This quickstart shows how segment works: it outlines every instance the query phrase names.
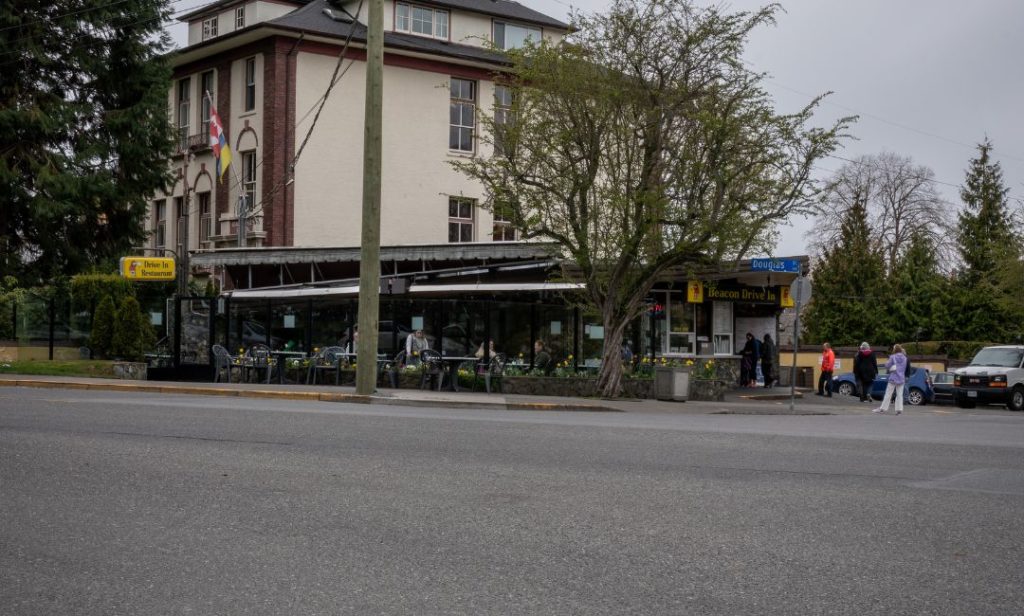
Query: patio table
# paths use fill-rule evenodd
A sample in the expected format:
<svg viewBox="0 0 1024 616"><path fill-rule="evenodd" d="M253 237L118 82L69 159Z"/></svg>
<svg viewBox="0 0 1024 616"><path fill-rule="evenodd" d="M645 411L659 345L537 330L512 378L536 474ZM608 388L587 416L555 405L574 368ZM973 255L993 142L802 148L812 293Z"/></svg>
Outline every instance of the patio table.
<svg viewBox="0 0 1024 616"><path fill-rule="evenodd" d="M295 351L275 350L270 352L271 356L276 359L276 368L278 376L278 380L280 384L284 384L286 381L285 377L286 371L286 363L288 359L305 359L308 355L302 351Z"/></svg>
<svg viewBox="0 0 1024 616"><path fill-rule="evenodd" d="M455 392L459 391L458 384L458 366L465 362L473 362L475 369L475 364L480 360L474 356L442 356L441 360L443 364L445 373L448 375L450 389Z"/></svg>

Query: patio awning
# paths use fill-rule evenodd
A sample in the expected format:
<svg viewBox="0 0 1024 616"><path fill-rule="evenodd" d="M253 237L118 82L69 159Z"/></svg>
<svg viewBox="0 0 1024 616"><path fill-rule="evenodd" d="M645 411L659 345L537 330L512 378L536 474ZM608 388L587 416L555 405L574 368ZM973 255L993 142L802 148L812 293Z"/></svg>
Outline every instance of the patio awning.
<svg viewBox="0 0 1024 616"><path fill-rule="evenodd" d="M585 288L584 283L546 282L512 282L508 283L485 283L463 284L414 284L409 293L463 293L513 291L558 291L577 290Z"/></svg>
<svg viewBox="0 0 1024 616"><path fill-rule="evenodd" d="M233 299L249 299L294 298L340 296L358 296L359 286L355 286L315 287L280 289L269 288L263 289L247 289L230 291L226 294Z"/></svg>

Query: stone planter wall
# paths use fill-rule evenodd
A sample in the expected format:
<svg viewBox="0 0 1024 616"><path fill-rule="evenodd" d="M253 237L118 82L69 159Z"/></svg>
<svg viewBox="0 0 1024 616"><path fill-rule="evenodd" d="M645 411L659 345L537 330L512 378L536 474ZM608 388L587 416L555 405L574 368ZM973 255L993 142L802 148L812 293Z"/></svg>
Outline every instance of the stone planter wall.
<svg viewBox="0 0 1024 616"><path fill-rule="evenodd" d="M111 366L113 378L117 379L134 380L147 380L147 364L143 362L134 362L114 361Z"/></svg>
<svg viewBox="0 0 1024 616"><path fill-rule="evenodd" d="M601 395L597 387L595 378L573 377L511 376L503 376L500 383L500 391L505 394L518 395L556 396L573 397L597 397ZM622 379L622 396L632 398L651 398L653 390L653 380L643 379Z"/></svg>
<svg viewBox="0 0 1024 616"><path fill-rule="evenodd" d="M726 382L718 379L697 379L691 378L689 382L689 399L696 401L723 401L725 391L727 387Z"/></svg>

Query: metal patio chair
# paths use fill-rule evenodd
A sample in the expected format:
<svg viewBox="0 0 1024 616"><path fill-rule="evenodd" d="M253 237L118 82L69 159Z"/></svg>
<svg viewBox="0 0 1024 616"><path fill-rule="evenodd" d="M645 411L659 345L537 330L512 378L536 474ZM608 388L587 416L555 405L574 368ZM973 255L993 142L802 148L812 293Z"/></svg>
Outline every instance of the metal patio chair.
<svg viewBox="0 0 1024 616"><path fill-rule="evenodd" d="M322 349L311 359L306 380L306 384L316 384L318 381L318 375L322 374L333 373L335 377L334 384L337 385L340 383L340 373L341 355L345 352L341 346L330 346Z"/></svg>

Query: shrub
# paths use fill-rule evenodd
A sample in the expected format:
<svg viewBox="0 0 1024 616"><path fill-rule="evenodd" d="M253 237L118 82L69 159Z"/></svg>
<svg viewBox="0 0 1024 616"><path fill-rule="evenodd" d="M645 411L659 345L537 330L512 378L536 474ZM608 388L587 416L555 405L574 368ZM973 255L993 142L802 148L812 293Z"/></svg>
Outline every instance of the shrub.
<svg viewBox="0 0 1024 616"><path fill-rule="evenodd" d="M106 357L111 350L111 346L115 321L115 305L111 296L107 295L100 300L93 316L92 329L90 337L90 346L95 356Z"/></svg>
<svg viewBox="0 0 1024 616"><path fill-rule="evenodd" d="M151 326L145 318L137 300L133 297L129 296L124 298L117 312L117 318L114 324L110 351L113 356L136 361L141 359L144 352L155 344L155 335Z"/></svg>

